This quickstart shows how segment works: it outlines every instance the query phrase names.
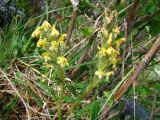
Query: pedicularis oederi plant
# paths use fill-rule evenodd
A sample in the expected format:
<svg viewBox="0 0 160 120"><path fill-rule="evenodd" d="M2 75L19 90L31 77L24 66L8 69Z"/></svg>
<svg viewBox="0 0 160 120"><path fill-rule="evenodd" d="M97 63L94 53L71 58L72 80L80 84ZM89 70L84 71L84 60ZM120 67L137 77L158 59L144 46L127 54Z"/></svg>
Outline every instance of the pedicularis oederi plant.
<svg viewBox="0 0 160 120"><path fill-rule="evenodd" d="M118 54L119 56L120 52L119 50L122 43L126 41L125 40L124 38L117 38L117 37L120 33L120 32L117 21L117 11L110 11L110 10L106 8L104 11L103 25L102 25L100 33L101 35L101 47L98 47L98 55L97 53L98 59L98 70L94 73L101 79L103 77L109 78L108 77L114 74L114 70L116 69L116 65L119 61Z"/></svg>
<svg viewBox="0 0 160 120"><path fill-rule="evenodd" d="M50 67L53 68L56 74L59 81L58 81L60 88L59 98L57 103L58 109L58 115L61 120L62 113L61 115L61 110L63 102L64 93L64 89L65 71L65 67L69 65L68 62L67 57L66 59L64 55L65 53L66 47L65 40L66 34L64 34L60 35L59 31L55 28L55 25L51 25L46 21L44 21L42 25L37 28L32 34L33 39L35 37L39 39L37 43L37 47L38 47L42 48L44 52L40 55L42 56L44 60L44 64L46 67Z"/></svg>

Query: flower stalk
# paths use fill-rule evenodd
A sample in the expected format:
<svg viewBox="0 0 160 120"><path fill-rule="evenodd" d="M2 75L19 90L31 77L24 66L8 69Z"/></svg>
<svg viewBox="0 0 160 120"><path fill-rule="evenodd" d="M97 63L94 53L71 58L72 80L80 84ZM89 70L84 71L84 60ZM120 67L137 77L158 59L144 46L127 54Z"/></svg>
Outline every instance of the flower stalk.
<svg viewBox="0 0 160 120"><path fill-rule="evenodd" d="M42 52L41 56L44 60L43 64L48 68L53 68L57 76L58 79L59 77L59 81L56 83L59 83L60 88L59 97L57 104L58 108L58 114L59 120L63 119L62 118L62 108L64 96L65 92L64 93L65 81L65 67L69 65L68 62L67 58L65 58L66 43L65 42L66 34L64 34L60 35L59 31L57 30L55 25L51 25L46 21L44 21L42 25L37 28L32 34L33 39L35 37L39 39L37 43L37 47L42 49L43 50L43 54Z"/></svg>
<svg viewBox="0 0 160 120"><path fill-rule="evenodd" d="M58 112L59 120L63 119L62 118L62 108L63 104L64 92L64 87L65 87L64 83L65 77L64 70L62 67L60 70L60 76L59 74L60 78L60 92L58 106Z"/></svg>
<svg viewBox="0 0 160 120"><path fill-rule="evenodd" d="M117 21L118 16L117 15L117 11L111 11L107 8L105 8L104 13L103 24L101 28L101 31L99 31L101 36L101 44L98 48L97 59L98 57L98 62L97 66L98 70L95 73L96 77L97 75L99 79L106 78L107 81L111 75L114 75L114 71L116 70L116 66L119 61L120 61L119 57L120 51L120 47L125 41L125 39L123 38L119 38L120 30L117 24L118 24Z"/></svg>
<svg viewBox="0 0 160 120"><path fill-rule="evenodd" d="M101 41L101 46L98 47L98 51L97 55L98 61L97 66L98 70L95 73L93 80L88 86L84 92L79 96L79 99L82 100L88 96L91 92L101 81L101 79L107 78L105 79L107 80L112 75L114 75L114 70L116 70L116 66L120 60L119 60L118 56L120 53L120 47L125 41L125 39L124 38L120 38L116 37L120 34L120 32L117 21L117 12L115 11L110 11L110 10L106 8L104 11L104 17L103 24L100 31L99 32L101 35L102 43ZM74 104L69 112L70 113L80 104L79 100L78 102L74 102L76 103Z"/></svg>

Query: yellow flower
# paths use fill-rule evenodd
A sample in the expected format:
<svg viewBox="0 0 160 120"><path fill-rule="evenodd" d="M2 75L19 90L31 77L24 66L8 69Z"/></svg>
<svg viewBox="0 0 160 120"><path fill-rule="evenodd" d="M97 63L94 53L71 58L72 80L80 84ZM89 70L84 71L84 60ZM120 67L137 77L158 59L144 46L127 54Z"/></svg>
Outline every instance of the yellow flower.
<svg viewBox="0 0 160 120"><path fill-rule="evenodd" d="M112 71L108 72L107 73L106 71L105 76L108 77L114 74L114 72Z"/></svg>
<svg viewBox="0 0 160 120"><path fill-rule="evenodd" d="M57 48L58 46L56 41L52 41L51 43L52 47Z"/></svg>
<svg viewBox="0 0 160 120"><path fill-rule="evenodd" d="M65 48L65 41L64 41L67 35L68 34L63 34L58 38L58 42L60 46L60 47Z"/></svg>
<svg viewBox="0 0 160 120"><path fill-rule="evenodd" d="M42 45L43 48L47 46L47 39L45 38L43 39L39 39L37 43L37 47L41 47Z"/></svg>
<svg viewBox="0 0 160 120"><path fill-rule="evenodd" d="M115 54L119 54L119 52L114 49L114 48L110 46L110 48L109 46L106 50L106 52L108 55Z"/></svg>
<svg viewBox="0 0 160 120"><path fill-rule="evenodd" d="M40 36L42 27L38 27L32 34L31 36L32 38L39 37Z"/></svg>
<svg viewBox="0 0 160 120"><path fill-rule="evenodd" d="M56 30L55 25L52 26L51 35L53 37L58 37L59 36L59 32L60 31Z"/></svg>
<svg viewBox="0 0 160 120"><path fill-rule="evenodd" d="M108 38L108 32L109 31L105 30L104 25L101 29L101 31L106 39Z"/></svg>
<svg viewBox="0 0 160 120"><path fill-rule="evenodd" d="M67 35L68 34L63 34L59 37L58 41L64 41L64 40Z"/></svg>
<svg viewBox="0 0 160 120"><path fill-rule="evenodd" d="M98 53L100 58L107 55L107 49L103 47L100 47L102 48L98 48L100 49Z"/></svg>
<svg viewBox="0 0 160 120"><path fill-rule="evenodd" d="M104 14L106 23L108 24L112 22L111 21L113 20L113 15L109 9L105 9Z"/></svg>
<svg viewBox="0 0 160 120"><path fill-rule="evenodd" d="M96 74L100 79L104 76L104 72L101 70L99 70L95 72L95 76Z"/></svg>
<svg viewBox="0 0 160 120"><path fill-rule="evenodd" d="M115 17L117 18L118 17L118 13L115 9L113 12Z"/></svg>
<svg viewBox="0 0 160 120"><path fill-rule="evenodd" d="M49 52L45 52L40 55L45 59L46 64L48 60L51 60Z"/></svg>
<svg viewBox="0 0 160 120"><path fill-rule="evenodd" d="M119 28L117 25L113 30L114 33L119 34L120 33Z"/></svg>
<svg viewBox="0 0 160 120"><path fill-rule="evenodd" d="M111 22L113 18L112 16L106 17L108 16L105 17L108 24L111 23Z"/></svg>
<svg viewBox="0 0 160 120"><path fill-rule="evenodd" d="M113 21L113 16L110 11L109 9L105 9L104 12L105 20L107 24L111 23L112 19Z"/></svg>
<svg viewBox="0 0 160 120"><path fill-rule="evenodd" d="M58 45L56 41L52 41L51 44L50 50L54 50L57 51L58 49Z"/></svg>
<svg viewBox="0 0 160 120"><path fill-rule="evenodd" d="M42 63L48 68L52 68L53 66L53 65L46 62Z"/></svg>
<svg viewBox="0 0 160 120"><path fill-rule="evenodd" d="M109 64L112 64L112 68L115 68L118 61L118 60L117 56L111 55L113 56L110 56L109 60Z"/></svg>
<svg viewBox="0 0 160 120"><path fill-rule="evenodd" d="M65 57L61 56L57 58L57 63L62 67L64 67L68 65L68 61Z"/></svg>
<svg viewBox="0 0 160 120"><path fill-rule="evenodd" d="M113 33L110 33L109 36L108 40L108 44L111 45L112 41L112 37Z"/></svg>
<svg viewBox="0 0 160 120"><path fill-rule="evenodd" d="M118 47L123 44L125 42L125 38L121 38L115 41L116 47L116 48L120 48Z"/></svg>
<svg viewBox="0 0 160 120"><path fill-rule="evenodd" d="M43 29L46 31L50 29L51 27L51 25L45 20L42 25Z"/></svg>
<svg viewBox="0 0 160 120"><path fill-rule="evenodd" d="M108 48L107 48L106 52L108 53L106 54L110 54L109 55L115 51L114 48L110 47Z"/></svg>

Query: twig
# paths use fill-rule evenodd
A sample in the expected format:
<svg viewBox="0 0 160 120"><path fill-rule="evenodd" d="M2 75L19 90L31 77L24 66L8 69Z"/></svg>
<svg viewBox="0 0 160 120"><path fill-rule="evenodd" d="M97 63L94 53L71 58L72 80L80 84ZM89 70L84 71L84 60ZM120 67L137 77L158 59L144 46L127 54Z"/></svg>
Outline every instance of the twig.
<svg viewBox="0 0 160 120"><path fill-rule="evenodd" d="M30 65L19 59L17 59L19 62L28 67L29 67L35 72L41 76L46 79L50 82L52 82L52 80L47 77L45 77L47 76L41 73L41 72L34 68L30 66Z"/></svg>
<svg viewBox="0 0 160 120"><path fill-rule="evenodd" d="M70 40L73 30L75 22L77 17L77 13L79 4L79 0L76 1L72 0L71 1L71 2L73 6L73 11L70 23L68 28L66 42L67 40L67 45L69 46L71 42Z"/></svg>
<svg viewBox="0 0 160 120"><path fill-rule="evenodd" d="M141 72L152 59L153 57L160 48L160 36L159 36L154 43L151 49L147 52L142 60L138 65L134 71L130 76L127 81L125 81L117 91L115 94L114 98L114 102L118 102L122 96L128 89L137 78L140 74Z"/></svg>
<svg viewBox="0 0 160 120"><path fill-rule="evenodd" d="M28 118L27 120L31 120L28 108L26 103L17 90L14 86L11 81L7 76L4 71L0 68L0 72L2 73L9 83L18 96L20 98L26 109L26 113Z"/></svg>
<svg viewBox="0 0 160 120"><path fill-rule="evenodd" d="M131 23L134 17L134 13L136 8L138 4L138 1L140 0L134 0L134 3L132 7L129 15L127 21L127 29L126 38L127 40L131 27Z"/></svg>
<svg viewBox="0 0 160 120"><path fill-rule="evenodd" d="M150 120L154 120L154 117L156 104L157 95L155 93L154 98L154 99L152 107L152 111L150 115Z"/></svg>

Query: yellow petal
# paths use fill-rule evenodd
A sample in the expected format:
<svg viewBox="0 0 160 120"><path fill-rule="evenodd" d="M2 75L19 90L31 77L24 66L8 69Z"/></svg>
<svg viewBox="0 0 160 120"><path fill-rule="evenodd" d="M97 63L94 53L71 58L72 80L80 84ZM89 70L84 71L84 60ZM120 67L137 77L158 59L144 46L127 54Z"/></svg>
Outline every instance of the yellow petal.
<svg viewBox="0 0 160 120"><path fill-rule="evenodd" d="M46 62L42 63L48 68L52 68L53 66L53 65Z"/></svg>
<svg viewBox="0 0 160 120"><path fill-rule="evenodd" d="M107 55L107 49L103 47L101 47L98 53L98 54L100 58Z"/></svg>
<svg viewBox="0 0 160 120"><path fill-rule="evenodd" d="M106 39L108 38L108 31L104 29L106 28L102 27L101 30L101 31Z"/></svg>
<svg viewBox="0 0 160 120"><path fill-rule="evenodd" d="M57 58L57 63L62 67L64 67L68 65L68 61L65 57L61 56Z"/></svg>
<svg viewBox="0 0 160 120"><path fill-rule="evenodd" d="M58 41L64 41L64 40L67 35L68 34L63 34L59 37Z"/></svg>
<svg viewBox="0 0 160 120"><path fill-rule="evenodd" d="M53 48L58 48L57 42L56 41L52 41L51 44Z"/></svg>
<svg viewBox="0 0 160 120"><path fill-rule="evenodd" d="M49 60L51 60L50 55L50 53L49 52L45 52L40 55L45 59L45 63L46 62Z"/></svg>
<svg viewBox="0 0 160 120"><path fill-rule="evenodd" d="M103 77L104 73L102 70L99 70L95 72L95 76L96 75L101 79Z"/></svg>
<svg viewBox="0 0 160 120"><path fill-rule="evenodd" d="M107 48L106 52L108 53L106 54L110 54L109 55L115 51L114 48L110 47L108 48Z"/></svg>
<svg viewBox="0 0 160 120"><path fill-rule="evenodd" d="M51 25L45 20L42 25L43 29L46 31L50 29L51 27Z"/></svg>
<svg viewBox="0 0 160 120"><path fill-rule="evenodd" d="M32 38L39 37L40 36L42 27L38 27L32 34L31 36Z"/></svg>
<svg viewBox="0 0 160 120"><path fill-rule="evenodd" d="M108 72L106 72L105 75L106 76L108 77L114 74L114 72L112 71Z"/></svg>
<svg viewBox="0 0 160 120"><path fill-rule="evenodd" d="M55 27L55 25L52 26L51 36L54 37L58 37L59 36L59 32Z"/></svg>
<svg viewBox="0 0 160 120"><path fill-rule="evenodd" d="M109 36L108 40L108 44L111 45L112 41L112 39L113 33L110 33Z"/></svg>
<svg viewBox="0 0 160 120"><path fill-rule="evenodd" d="M120 33L119 28L117 25L113 30L114 33L119 34Z"/></svg>
<svg viewBox="0 0 160 120"><path fill-rule="evenodd" d="M109 59L109 64L113 65L112 66L112 68L115 68L117 63L118 63L118 59L117 56L111 56Z"/></svg>
<svg viewBox="0 0 160 120"><path fill-rule="evenodd" d="M123 44L125 42L125 38L121 38L115 41L117 49L118 47L119 49L119 46Z"/></svg>
<svg viewBox="0 0 160 120"><path fill-rule="evenodd" d="M37 47L41 47L45 48L47 45L47 39L45 38L43 39L39 39L37 43Z"/></svg>
<svg viewBox="0 0 160 120"><path fill-rule="evenodd" d="M52 41L51 43L51 47L49 49L51 50L58 51L58 45L56 41Z"/></svg>
<svg viewBox="0 0 160 120"><path fill-rule="evenodd" d="M37 47L41 47L43 40L39 39L37 43Z"/></svg>

